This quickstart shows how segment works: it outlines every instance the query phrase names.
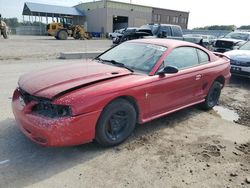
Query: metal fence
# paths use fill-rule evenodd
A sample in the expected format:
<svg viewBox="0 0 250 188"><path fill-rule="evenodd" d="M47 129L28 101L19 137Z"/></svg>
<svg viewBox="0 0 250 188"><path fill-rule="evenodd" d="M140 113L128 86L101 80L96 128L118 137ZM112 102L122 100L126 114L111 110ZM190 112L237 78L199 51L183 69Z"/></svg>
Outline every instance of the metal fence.
<svg viewBox="0 0 250 188"><path fill-rule="evenodd" d="M218 37L223 36L231 32L232 31L218 30L193 30L183 29L183 34L195 34L208 35L212 35Z"/></svg>
<svg viewBox="0 0 250 188"><path fill-rule="evenodd" d="M46 28L43 26L19 26L21 27L17 27L16 30L16 34L19 35L46 35L47 31L46 33Z"/></svg>

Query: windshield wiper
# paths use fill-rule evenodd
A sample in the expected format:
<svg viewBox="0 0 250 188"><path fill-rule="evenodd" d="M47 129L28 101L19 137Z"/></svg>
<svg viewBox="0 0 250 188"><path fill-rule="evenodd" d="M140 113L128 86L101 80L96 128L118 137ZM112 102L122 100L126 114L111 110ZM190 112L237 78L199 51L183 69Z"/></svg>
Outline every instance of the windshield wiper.
<svg viewBox="0 0 250 188"><path fill-rule="evenodd" d="M107 62L117 66L120 67L125 68L130 71L133 72L134 72L134 70L128 67L124 64L116 61L114 60L108 60L102 59L98 57L99 58L95 58L98 60L103 62Z"/></svg>
<svg viewBox="0 0 250 188"><path fill-rule="evenodd" d="M95 58L94 59L94 60L98 60L99 62L103 63L103 59L102 59L98 57L97 57Z"/></svg>

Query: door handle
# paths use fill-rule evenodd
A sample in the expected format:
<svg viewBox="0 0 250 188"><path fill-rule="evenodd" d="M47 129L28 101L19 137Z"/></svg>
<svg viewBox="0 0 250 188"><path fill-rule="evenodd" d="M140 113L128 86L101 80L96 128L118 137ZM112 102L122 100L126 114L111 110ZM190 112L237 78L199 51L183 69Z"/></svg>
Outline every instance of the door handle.
<svg viewBox="0 0 250 188"><path fill-rule="evenodd" d="M203 75L199 74L195 76L195 80L199 80L203 77L201 76Z"/></svg>

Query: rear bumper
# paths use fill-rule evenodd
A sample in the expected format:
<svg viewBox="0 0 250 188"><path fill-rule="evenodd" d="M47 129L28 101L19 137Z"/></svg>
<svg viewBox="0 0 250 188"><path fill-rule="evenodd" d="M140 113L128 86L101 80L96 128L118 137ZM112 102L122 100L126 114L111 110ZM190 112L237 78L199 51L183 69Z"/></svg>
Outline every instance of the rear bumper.
<svg viewBox="0 0 250 188"><path fill-rule="evenodd" d="M37 143L44 146L70 146L83 144L92 141L95 137L95 127L99 116L101 112L99 111L77 116L73 117L61 118L53 119L25 112L25 109L21 103L20 103L18 97L17 99L13 99L12 104L12 108L17 124L19 128L28 138Z"/></svg>

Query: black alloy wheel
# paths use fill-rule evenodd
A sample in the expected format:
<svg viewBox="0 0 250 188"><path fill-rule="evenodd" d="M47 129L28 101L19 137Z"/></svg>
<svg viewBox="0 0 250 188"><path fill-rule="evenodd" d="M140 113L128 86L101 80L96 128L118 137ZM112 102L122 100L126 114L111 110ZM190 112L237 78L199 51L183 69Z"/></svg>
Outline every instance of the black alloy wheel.
<svg viewBox="0 0 250 188"><path fill-rule="evenodd" d="M209 90L207 97L206 96L205 100L201 105L201 107L205 110L209 110L213 108L215 106L216 106L219 100L221 92L221 87L222 89L221 83L217 81L215 81L212 85L210 89Z"/></svg>
<svg viewBox="0 0 250 188"><path fill-rule="evenodd" d="M96 131L96 139L98 143L104 146L113 146L119 144L125 140L126 140L129 135L133 132L136 122L136 111L132 104L131 104L127 101L123 99L119 99L117 100L112 102L108 105L105 108L100 117L97 124Z"/></svg>

